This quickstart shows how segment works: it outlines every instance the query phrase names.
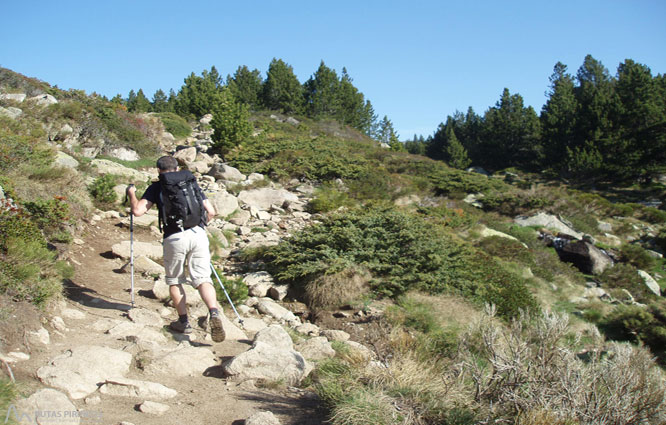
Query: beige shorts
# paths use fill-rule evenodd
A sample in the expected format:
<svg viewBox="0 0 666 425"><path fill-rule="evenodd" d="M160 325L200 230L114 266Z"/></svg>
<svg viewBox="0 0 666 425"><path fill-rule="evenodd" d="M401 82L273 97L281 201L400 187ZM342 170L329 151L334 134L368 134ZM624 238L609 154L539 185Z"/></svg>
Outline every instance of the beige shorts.
<svg viewBox="0 0 666 425"><path fill-rule="evenodd" d="M206 232L203 228L197 226L190 229L171 235L163 240L163 253L167 285L189 284L196 288L201 284L205 282L212 282L211 277L209 243Z"/></svg>

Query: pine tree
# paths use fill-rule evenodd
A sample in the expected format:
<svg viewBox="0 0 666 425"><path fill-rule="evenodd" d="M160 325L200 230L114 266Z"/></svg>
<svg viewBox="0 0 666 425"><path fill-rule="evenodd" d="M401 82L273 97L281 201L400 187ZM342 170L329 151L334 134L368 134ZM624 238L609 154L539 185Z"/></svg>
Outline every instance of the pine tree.
<svg viewBox="0 0 666 425"><path fill-rule="evenodd" d="M190 117L199 118L206 114L210 113L219 100L220 89L216 85L216 80L214 75L204 70L202 76L198 76L193 73L186 77L175 102L175 112L184 117Z"/></svg>
<svg viewBox="0 0 666 425"><path fill-rule="evenodd" d="M292 67L280 59L274 58L270 64L266 79L263 86L263 104L269 109L281 111L285 113L290 113L297 114L302 112L304 101L302 87L294 73Z"/></svg>
<svg viewBox="0 0 666 425"><path fill-rule="evenodd" d="M549 97L541 112L542 141L544 148L544 166L558 168L564 165L566 158L567 150L574 146L578 105L575 96L575 90L573 77L567 73L567 66L559 62L554 67L554 71L550 78L551 87L548 93Z"/></svg>
<svg viewBox="0 0 666 425"><path fill-rule="evenodd" d="M162 89L158 89L153 96L152 105L152 111L157 112L167 112L168 108L168 99L166 95Z"/></svg>
<svg viewBox="0 0 666 425"><path fill-rule="evenodd" d="M259 110L261 103L262 81L260 71L255 69L255 70L250 71L248 67L244 65L243 66L239 66L233 76L227 76L226 84L236 100L247 105L252 110Z"/></svg>
<svg viewBox="0 0 666 425"><path fill-rule="evenodd" d="M375 135L375 139L379 142L391 145L391 143L399 142L399 138L398 134L394 131L393 125L390 119L385 115L378 125L378 129Z"/></svg>
<svg viewBox="0 0 666 425"><path fill-rule="evenodd" d="M466 150L457 138L452 126L449 126L447 133L447 142L446 153L448 157L448 162L450 166L459 169L466 169L471 163Z"/></svg>
<svg viewBox="0 0 666 425"><path fill-rule="evenodd" d="M248 106L235 100L235 99L227 87L219 91L214 104L211 109L213 116L211 124L214 130L212 138L214 142L214 148L224 155L247 139L250 135L252 131L252 126L249 120L249 113Z"/></svg>
<svg viewBox="0 0 666 425"><path fill-rule="evenodd" d="M340 97L340 82L335 71L325 65L324 61L321 61L320 65L314 75L304 83L303 88L305 103L305 111L308 116L313 118L336 117L341 110Z"/></svg>

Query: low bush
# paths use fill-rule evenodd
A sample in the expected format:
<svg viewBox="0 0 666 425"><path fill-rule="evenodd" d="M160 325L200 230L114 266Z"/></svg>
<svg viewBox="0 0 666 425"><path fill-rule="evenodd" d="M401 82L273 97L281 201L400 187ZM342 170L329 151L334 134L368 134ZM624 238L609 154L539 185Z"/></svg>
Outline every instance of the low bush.
<svg viewBox="0 0 666 425"><path fill-rule="evenodd" d="M656 264L656 259L649 254L646 250L639 245L631 244L623 244L619 250L621 261L626 262L641 270L651 270Z"/></svg>
<svg viewBox="0 0 666 425"><path fill-rule="evenodd" d="M175 138L180 139L186 138L190 135L192 130L190 126L186 120L177 114L168 112L156 114L160 119L164 125L167 132L171 133Z"/></svg>
<svg viewBox="0 0 666 425"><path fill-rule="evenodd" d="M372 276L370 287L377 295L396 297L412 289L423 290L432 293L453 292L478 301L487 301L496 303L506 318L522 309L532 309L537 305L527 290L524 280L502 269L496 261L479 253L447 233L442 227L424 220L421 216L379 206L371 208L351 210L335 214L293 236L279 245L268 249L261 256L278 282L290 284L301 291L310 283L323 276L336 274L352 268L367 269Z"/></svg>
<svg viewBox="0 0 666 425"><path fill-rule="evenodd" d="M656 296L647 288L635 267L626 263L619 263L614 266L607 268L599 277L603 287L614 288L622 288L627 290L638 302L647 303L655 299Z"/></svg>
<svg viewBox="0 0 666 425"><path fill-rule="evenodd" d="M352 205L352 202L347 193L334 184L326 183L316 189L314 193L314 196L310 201L308 205L308 210L313 213L324 213L332 211L342 207L347 207Z"/></svg>
<svg viewBox="0 0 666 425"><path fill-rule="evenodd" d="M599 321L599 327L603 330L607 337L614 340L645 344L659 357L662 363L666 363L666 301L660 300L650 304L648 308L632 305L619 305L612 311Z"/></svg>
<svg viewBox="0 0 666 425"><path fill-rule="evenodd" d="M60 242L71 241L71 234L68 238L69 233L65 228L69 219L69 206L62 197L56 197L49 200L40 199L32 202L25 202L24 207L31 214L31 219L44 233L47 239L56 239Z"/></svg>
<svg viewBox="0 0 666 425"><path fill-rule="evenodd" d="M113 189L118 183L118 177L111 174L106 174L96 178L88 187L89 192L99 207L108 207L117 201L117 196Z"/></svg>
<svg viewBox="0 0 666 425"><path fill-rule="evenodd" d="M231 300L236 304L241 303L247 299L249 295L249 290L246 284L242 280L242 278L230 279L226 277L218 272L218 275ZM219 287L219 283L214 275L211 271L211 277L214 287L216 287L217 300L222 305L226 305L228 301L223 289Z"/></svg>

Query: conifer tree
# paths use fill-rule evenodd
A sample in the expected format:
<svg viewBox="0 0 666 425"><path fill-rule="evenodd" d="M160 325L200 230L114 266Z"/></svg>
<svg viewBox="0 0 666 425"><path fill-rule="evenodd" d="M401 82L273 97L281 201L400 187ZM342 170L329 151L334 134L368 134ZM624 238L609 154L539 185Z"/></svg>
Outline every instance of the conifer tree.
<svg viewBox="0 0 666 425"><path fill-rule="evenodd" d="M558 61L550 78L550 89L548 93L549 97L541 112L542 142L544 149L544 155L545 165L554 168L561 167L565 162L567 153L574 145L577 114L578 106L575 95L575 90L573 77L567 73L567 66Z"/></svg>
<svg viewBox="0 0 666 425"><path fill-rule="evenodd" d="M252 110L256 110L260 108L261 104L262 81L260 71L255 69L250 71L248 67L244 65L238 67L233 76L227 76L226 84L230 91L236 100L247 105Z"/></svg>
<svg viewBox="0 0 666 425"><path fill-rule="evenodd" d="M448 158L448 162L450 166L459 169L466 169L471 164L471 160L469 158L465 149L456 136L452 126L449 126L447 133L447 144L446 151Z"/></svg>
<svg viewBox="0 0 666 425"><path fill-rule="evenodd" d="M313 118L332 117L336 117L341 109L340 100L340 82L335 71L325 65L324 61L321 61L320 65L314 75L304 83L305 112L308 116Z"/></svg>
<svg viewBox="0 0 666 425"><path fill-rule="evenodd" d="M168 108L168 99L166 95L162 89L158 89L153 96L152 105L152 112L167 112Z"/></svg>
<svg viewBox="0 0 666 425"><path fill-rule="evenodd" d="M211 124L214 130L212 138L214 142L214 148L224 155L247 139L250 135L252 131L252 126L249 120L249 110L246 104L237 101L226 87L219 91L211 110L213 117Z"/></svg>
<svg viewBox="0 0 666 425"><path fill-rule="evenodd" d="M216 84L216 77L211 72L203 71L202 76L198 76L193 73L186 77L175 102L175 112L184 117L190 117L199 118L206 114L211 113L213 107L218 101L220 90Z"/></svg>
<svg viewBox="0 0 666 425"><path fill-rule="evenodd" d="M263 103L268 109L297 114L302 112L304 101L302 87L294 73L292 67L280 59L274 58L270 64L266 79L263 86Z"/></svg>

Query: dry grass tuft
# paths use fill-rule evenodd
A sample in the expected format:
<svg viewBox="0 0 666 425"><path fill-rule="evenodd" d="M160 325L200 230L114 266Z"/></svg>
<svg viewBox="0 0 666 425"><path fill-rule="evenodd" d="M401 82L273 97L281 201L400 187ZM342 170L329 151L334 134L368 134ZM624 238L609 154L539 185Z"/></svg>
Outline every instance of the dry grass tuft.
<svg viewBox="0 0 666 425"><path fill-rule="evenodd" d="M361 268L349 268L338 273L321 276L306 285L305 290L305 302L311 308L320 308L327 309L334 308L357 301L369 292L369 284L371 277L370 273L367 269Z"/></svg>

